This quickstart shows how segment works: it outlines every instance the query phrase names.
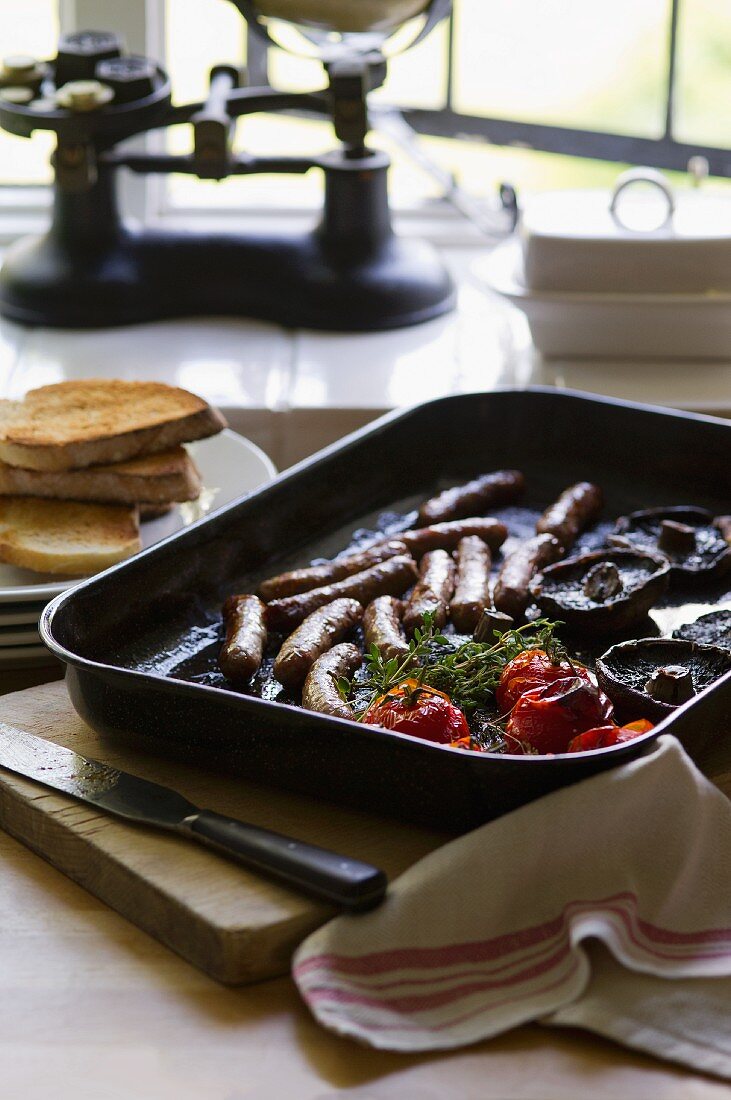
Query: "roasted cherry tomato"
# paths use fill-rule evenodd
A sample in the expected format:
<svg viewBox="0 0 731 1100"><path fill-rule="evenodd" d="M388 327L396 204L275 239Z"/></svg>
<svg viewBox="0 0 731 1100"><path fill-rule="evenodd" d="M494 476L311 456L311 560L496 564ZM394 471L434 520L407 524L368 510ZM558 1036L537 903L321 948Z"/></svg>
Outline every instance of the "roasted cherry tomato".
<svg viewBox="0 0 731 1100"><path fill-rule="evenodd" d="M450 747L465 750L480 752L486 751L469 735L450 742Z"/></svg>
<svg viewBox="0 0 731 1100"><path fill-rule="evenodd" d="M620 727L612 724L593 728L582 733L571 740L566 751L570 753L598 749L629 741L647 732L653 728L653 724L644 718Z"/></svg>
<svg viewBox="0 0 731 1100"><path fill-rule="evenodd" d="M590 680L578 675L565 678L525 692L518 700L513 708L507 727L508 744L514 739L525 744L529 749L542 754L565 752L570 741L585 730L609 724L613 713L613 704Z"/></svg>
<svg viewBox="0 0 731 1100"><path fill-rule="evenodd" d="M434 742L449 744L471 736L464 712L450 702L449 697L433 688L420 686L416 680L408 679L375 701L362 718L363 722L406 733Z"/></svg>
<svg viewBox="0 0 731 1100"><path fill-rule="evenodd" d="M630 723L626 723L619 729L627 736L622 736L619 740L630 740L639 735L648 732L654 728L654 724L646 719L639 719Z"/></svg>
<svg viewBox="0 0 731 1100"><path fill-rule="evenodd" d="M538 648L523 651L506 664L502 672L499 685L496 690L496 700L501 713L505 715L509 713L523 693L569 677L579 677L591 683L589 672L583 665L573 664L563 661L557 664L553 663L545 651Z"/></svg>

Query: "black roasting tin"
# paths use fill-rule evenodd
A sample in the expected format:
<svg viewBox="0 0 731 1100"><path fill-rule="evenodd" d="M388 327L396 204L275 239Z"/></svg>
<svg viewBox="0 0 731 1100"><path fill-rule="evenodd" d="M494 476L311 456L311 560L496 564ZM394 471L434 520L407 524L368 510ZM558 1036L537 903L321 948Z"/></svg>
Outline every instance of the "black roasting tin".
<svg viewBox="0 0 731 1100"><path fill-rule="evenodd" d="M716 419L552 390L534 389L471 394L441 399L381 419L291 469L260 490L221 509L152 548L57 597L44 612L41 627L44 640L67 665L67 683L75 709L102 737L131 739L143 751L195 760L201 766L425 825L457 831L474 827L533 799L640 754L662 730L675 733L693 755L731 728L731 675L724 677L643 737L615 748L553 757L519 757L454 750L409 736L309 712L289 702L266 667L249 695L230 689L215 666L221 639L221 602L229 593L252 591L266 576L336 554L374 530L397 530L401 518L437 489L504 466L524 471L529 489L520 506L494 510L515 536L531 533L538 513L567 485L582 479L598 482L607 497L602 523L580 540L577 551L595 549L619 515L642 508L691 503L719 514L731 511L731 424ZM731 576L675 590L653 612L645 633L664 633L717 607L731 607ZM590 660L612 643L602 640L581 654Z"/></svg>

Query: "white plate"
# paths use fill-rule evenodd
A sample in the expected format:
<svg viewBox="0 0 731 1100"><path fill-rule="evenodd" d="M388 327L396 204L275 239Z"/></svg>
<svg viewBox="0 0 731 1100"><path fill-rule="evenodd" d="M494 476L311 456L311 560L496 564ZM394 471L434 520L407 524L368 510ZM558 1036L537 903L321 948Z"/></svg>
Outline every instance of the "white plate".
<svg viewBox="0 0 731 1100"><path fill-rule="evenodd" d="M187 445L202 475L203 487L199 501L176 505L172 511L161 518L143 523L141 527L143 549L181 529L211 510L252 491L272 479L278 472L268 456L253 443L229 430L225 430L217 436ZM51 598L78 582L81 578L62 578L47 574L41 574L0 563L0 606L28 601L48 602Z"/></svg>
<svg viewBox="0 0 731 1100"><path fill-rule="evenodd" d="M45 603L41 602L34 604L0 604L0 628L6 627L31 626L38 623Z"/></svg>
<svg viewBox="0 0 731 1100"><path fill-rule="evenodd" d="M526 314L533 342L538 350L548 357L592 359L642 359L727 360L731 339L731 293L708 294L564 292L532 291L525 286L522 276L522 258L519 241L512 239L501 244L471 267L472 273L479 283L511 302Z"/></svg>
<svg viewBox="0 0 731 1100"><path fill-rule="evenodd" d="M28 666L46 663L50 665L54 663L55 659L48 649L43 644L34 646L28 646L4 647L0 648L0 666L9 665L16 667L21 663L27 662Z"/></svg>
<svg viewBox="0 0 731 1100"><path fill-rule="evenodd" d="M36 645L41 644L37 624L25 627L0 627L0 651L6 647Z"/></svg>
<svg viewBox="0 0 731 1100"><path fill-rule="evenodd" d="M41 647L40 651L35 647L23 647L15 652L22 655L7 659L3 657L0 661L0 671L17 671L31 669L61 670L63 667L57 659L53 657L45 647Z"/></svg>

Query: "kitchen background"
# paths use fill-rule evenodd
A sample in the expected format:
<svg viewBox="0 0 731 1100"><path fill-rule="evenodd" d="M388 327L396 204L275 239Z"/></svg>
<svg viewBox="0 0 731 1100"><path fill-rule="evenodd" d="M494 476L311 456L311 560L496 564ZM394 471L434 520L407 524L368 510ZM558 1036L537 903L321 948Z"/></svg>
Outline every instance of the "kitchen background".
<svg viewBox="0 0 731 1100"><path fill-rule="evenodd" d="M555 385L722 414L731 410L731 349L727 361L545 359L533 347L524 315L486 288L478 263L507 228L496 198L500 183L513 184L521 201L546 188L610 188L624 164L487 144L477 138L481 117L545 126L548 146L562 140L550 128L621 134L621 140L660 141L667 125L668 48L673 44L673 137L677 143L718 149L728 143L728 106L731 101L731 8L718 0L617 0L587 5L570 0L486 4L481 0L456 0L454 24L442 24L418 46L392 61L386 86L374 94L375 142L393 157L391 192L399 232L435 240L459 282L458 312L411 329L360 336L285 330L272 325L228 319L190 319L105 331L49 331L0 322L0 392L11 397L60 378L93 375L157 378L193 389L224 408L232 424L266 449L281 468L388 409L446 394L502 386ZM223 0L132 0L124 5L97 0L2 0L0 19L2 51L52 57L60 30L90 25L119 30L131 49L166 59L177 101L204 96L211 64L228 58L258 64L239 12ZM311 223L321 198L319 172L303 176L258 176L209 183L188 175L123 179L124 210L149 222L199 227ZM0 132L0 241L42 228L47 217L51 136L37 132L29 142ZM249 117L238 126L237 148L256 153L314 153L333 145L329 123L279 115ZM406 139L386 105L415 109L415 125L435 129L425 112L441 109L448 95L453 111L472 119L470 140L423 135ZM272 49L267 60L273 85L297 90L322 84L319 62ZM170 152L189 151L189 127L178 127L148 141L166 142ZM685 192L704 174L701 160L695 175L669 170L671 184ZM711 175L700 191L731 196L728 181ZM451 179L460 190L447 196Z"/></svg>

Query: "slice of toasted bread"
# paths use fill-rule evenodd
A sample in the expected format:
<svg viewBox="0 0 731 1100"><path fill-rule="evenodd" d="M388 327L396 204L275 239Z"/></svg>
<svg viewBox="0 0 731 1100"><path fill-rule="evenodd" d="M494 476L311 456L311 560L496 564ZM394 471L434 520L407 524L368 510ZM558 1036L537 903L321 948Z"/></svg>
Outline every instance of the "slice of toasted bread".
<svg viewBox="0 0 731 1100"><path fill-rule="evenodd" d="M131 458L165 451L181 443L213 435L227 425L221 414L200 398L184 390L155 382L90 379L58 383L30 391L22 402L0 401L0 460L10 465L39 470L58 471L126 461Z"/></svg>
<svg viewBox="0 0 731 1100"><path fill-rule="evenodd" d="M0 498L0 561L44 573L75 575L83 575L101 570L128 557L140 549L138 509L132 506L45 500L27 497Z"/></svg>
<svg viewBox="0 0 731 1100"><path fill-rule="evenodd" d="M143 456L119 463L76 470L55 471L47 470L31 470L0 463L0 496L31 496L67 500L133 504L137 502L156 506L196 499L201 492L201 480L199 472L185 449L181 446L159 454Z"/></svg>

